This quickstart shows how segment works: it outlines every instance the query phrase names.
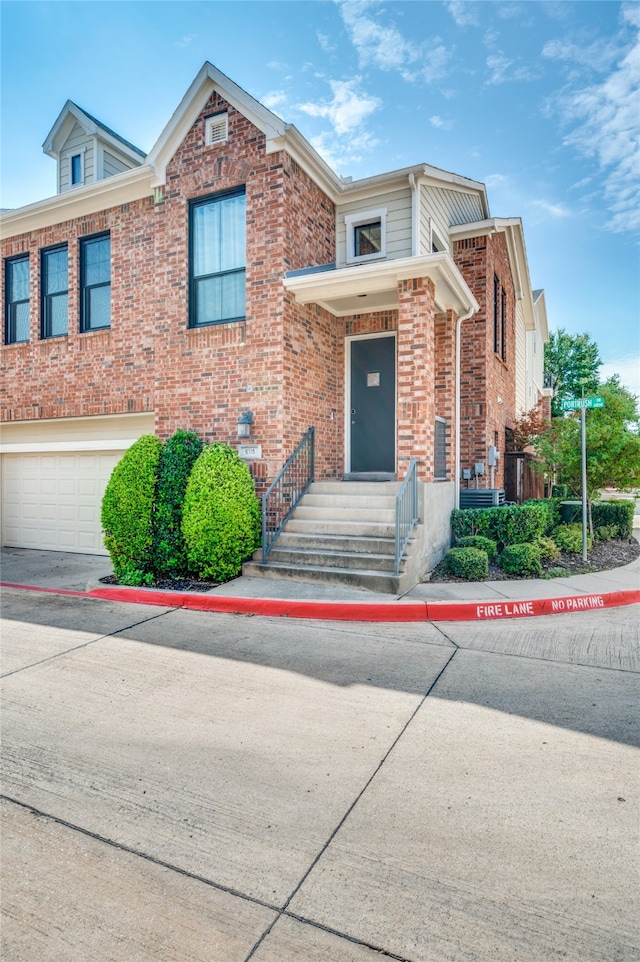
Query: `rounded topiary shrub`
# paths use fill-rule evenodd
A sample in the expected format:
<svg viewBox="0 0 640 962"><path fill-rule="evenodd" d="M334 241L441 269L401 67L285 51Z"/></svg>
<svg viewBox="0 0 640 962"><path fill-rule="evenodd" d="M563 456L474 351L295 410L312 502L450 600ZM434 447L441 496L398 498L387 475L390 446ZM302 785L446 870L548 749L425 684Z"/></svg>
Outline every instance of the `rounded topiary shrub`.
<svg viewBox="0 0 640 962"><path fill-rule="evenodd" d="M101 517L105 545L110 555L116 577L120 583L131 585L149 584L153 582L152 564L153 520L158 465L162 445L159 439L152 435L142 435L128 450L115 467L108 482L102 502Z"/></svg>
<svg viewBox="0 0 640 962"><path fill-rule="evenodd" d="M533 542L506 546L499 559L500 566L506 573L522 577L533 576L540 576L542 572L539 548Z"/></svg>
<svg viewBox="0 0 640 962"><path fill-rule="evenodd" d="M189 569L200 577L222 581L240 574L242 563L260 544L261 522L260 506L249 470L233 448L220 443L215 443L204 449L195 463L188 481L183 511L182 530L187 551Z"/></svg>
<svg viewBox="0 0 640 962"><path fill-rule="evenodd" d="M497 553L497 544L494 540L478 535L459 538L456 543L456 547L462 548L473 547L485 552L490 560L496 557Z"/></svg>
<svg viewBox="0 0 640 962"><path fill-rule="evenodd" d="M558 559L560 555L560 549L552 539L548 537L542 537L536 540L535 545L538 549L542 561L553 561Z"/></svg>
<svg viewBox="0 0 640 962"><path fill-rule="evenodd" d="M447 569L450 573L467 580L482 580L488 576L488 557L486 552L474 547L454 547L448 553L445 560Z"/></svg>
<svg viewBox="0 0 640 962"><path fill-rule="evenodd" d="M186 573L188 564L186 548L182 532L183 507L188 480L193 467L203 448L203 440L194 432L178 430L164 444L160 455L156 496L156 509L154 523L154 555L153 562L156 573L162 576L179 576Z"/></svg>
<svg viewBox="0 0 640 962"><path fill-rule="evenodd" d="M582 553L582 526L579 522L567 525L561 524L552 531L551 538L561 550L570 553ZM587 549L590 550L592 545L591 535L587 534Z"/></svg>

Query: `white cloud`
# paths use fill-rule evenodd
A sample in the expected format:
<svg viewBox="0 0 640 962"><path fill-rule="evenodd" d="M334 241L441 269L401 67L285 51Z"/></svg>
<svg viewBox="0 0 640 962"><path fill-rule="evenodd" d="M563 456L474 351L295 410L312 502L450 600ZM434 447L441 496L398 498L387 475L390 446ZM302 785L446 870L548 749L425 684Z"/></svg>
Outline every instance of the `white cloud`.
<svg viewBox="0 0 640 962"><path fill-rule="evenodd" d="M196 33L183 36L180 40L175 41L175 46L182 48L189 46L197 37Z"/></svg>
<svg viewBox="0 0 640 962"><path fill-rule="evenodd" d="M334 170L340 174L345 174L356 165L362 162L366 154L370 153L379 144L379 140L369 133L365 132L346 138L341 138L330 132L324 132L318 136L310 139L312 145L329 165Z"/></svg>
<svg viewBox="0 0 640 962"><path fill-rule="evenodd" d="M488 56L485 62L492 72L490 78L485 82L489 85L497 85L503 83L507 78L506 74L513 61L501 54Z"/></svg>
<svg viewBox="0 0 640 962"><path fill-rule="evenodd" d="M319 31L318 30L316 35L320 46L322 50L326 53L330 53L336 50L336 44L331 43L330 36Z"/></svg>
<svg viewBox="0 0 640 962"><path fill-rule="evenodd" d="M470 26L479 26L479 14L478 5L467 0L451 0L446 5L457 26L463 27Z"/></svg>
<svg viewBox="0 0 640 962"><path fill-rule="evenodd" d="M640 153L640 118L638 108L640 93L640 44L637 32L633 41L620 46L616 65L602 82L579 86L574 84L559 97L557 106L566 125L571 127L563 142L585 157L595 158L603 175L603 196L609 212L607 227L614 232L635 231L640 227L640 178L637 159ZM629 8L624 11L626 21L634 25L638 18L635 11Z"/></svg>
<svg viewBox="0 0 640 962"><path fill-rule="evenodd" d="M454 125L454 120L445 120L438 115L433 115L430 119L430 123L434 128L446 130L450 130Z"/></svg>
<svg viewBox="0 0 640 962"><path fill-rule="evenodd" d="M341 0L340 12L351 41L357 52L361 67L372 65L384 71L397 71L407 82L415 82L418 78L430 83L444 75L451 54L438 37L430 37L428 42L418 43L406 38L394 24L381 25L372 15L379 9L378 0ZM381 8L381 13L388 12Z"/></svg>
<svg viewBox="0 0 640 962"><path fill-rule="evenodd" d="M329 81L334 96L330 102L318 103L309 102L298 105L298 109L311 116L324 118L328 119L337 134L347 134L360 126L368 116L380 108L381 104L379 98L358 92L357 88L360 82L360 78L355 78L349 81Z"/></svg>
<svg viewBox="0 0 640 962"><path fill-rule="evenodd" d="M262 97L261 101L265 106L271 110L275 110L275 108L284 104L287 102L287 94L283 91L271 91Z"/></svg>
<svg viewBox="0 0 640 962"><path fill-rule="evenodd" d="M571 211L567 206L561 203L554 203L541 199L533 200L531 204L554 218L565 218L571 216Z"/></svg>
<svg viewBox="0 0 640 962"><path fill-rule="evenodd" d="M630 390L630 392L640 398L640 355L628 355L623 357L617 358L603 363L600 369L600 379L605 380L615 374L619 375L621 384Z"/></svg>

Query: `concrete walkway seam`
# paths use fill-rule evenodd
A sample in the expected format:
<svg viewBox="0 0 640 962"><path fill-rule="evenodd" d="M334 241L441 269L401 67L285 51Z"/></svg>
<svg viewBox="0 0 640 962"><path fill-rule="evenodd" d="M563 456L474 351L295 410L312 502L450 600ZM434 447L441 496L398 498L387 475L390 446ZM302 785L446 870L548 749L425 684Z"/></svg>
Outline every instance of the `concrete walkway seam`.
<svg viewBox="0 0 640 962"><path fill-rule="evenodd" d="M415 602L372 603L243 598L119 586L93 589L85 592L7 583L0 583L0 587L86 598L222 613L284 617L312 620L402 623L417 622L486 621L604 609L640 603L640 589L516 601L436 602L423 601Z"/></svg>

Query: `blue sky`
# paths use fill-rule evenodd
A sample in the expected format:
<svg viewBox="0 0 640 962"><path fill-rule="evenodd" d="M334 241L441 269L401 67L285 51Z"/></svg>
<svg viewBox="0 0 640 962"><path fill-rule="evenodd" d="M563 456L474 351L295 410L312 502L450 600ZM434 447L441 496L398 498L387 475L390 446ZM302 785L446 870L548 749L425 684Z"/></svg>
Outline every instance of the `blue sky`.
<svg viewBox="0 0 640 962"><path fill-rule="evenodd" d="M589 333L601 349L604 375L617 371L625 384L640 394L639 124L640 8L636 3L474 0L445 2L356 0L196 2L103 0L71 2L3 2L1 88L1 207L18 207L55 193L55 164L40 148L65 101L69 98L142 149L148 152L204 61L208 60L304 134L340 174L360 177L423 162L487 183L492 215L523 217L533 287L545 288L550 327Z"/></svg>

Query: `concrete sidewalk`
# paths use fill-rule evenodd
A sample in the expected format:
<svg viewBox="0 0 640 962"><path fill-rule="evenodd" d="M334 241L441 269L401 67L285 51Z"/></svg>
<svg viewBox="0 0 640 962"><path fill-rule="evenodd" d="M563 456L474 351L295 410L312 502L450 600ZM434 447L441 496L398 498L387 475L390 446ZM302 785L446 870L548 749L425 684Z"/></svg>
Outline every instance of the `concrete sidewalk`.
<svg viewBox="0 0 640 962"><path fill-rule="evenodd" d="M95 597L144 603L180 606L182 597L190 596L186 606L204 609L305 617L347 617L352 607L357 620L395 620L393 610L397 609L397 620L446 620L524 616L603 607L640 601L640 558L628 565L596 573L551 579L512 580L462 583L421 583L400 598L381 593L329 585L301 583L283 579L263 579L242 576L205 592L160 592L153 589L108 588L99 579L112 573L109 557L27 549L1 548L1 583L45 590L89 592ZM425 619L419 613L423 607L428 612ZM633 534L640 541L640 530Z"/></svg>

